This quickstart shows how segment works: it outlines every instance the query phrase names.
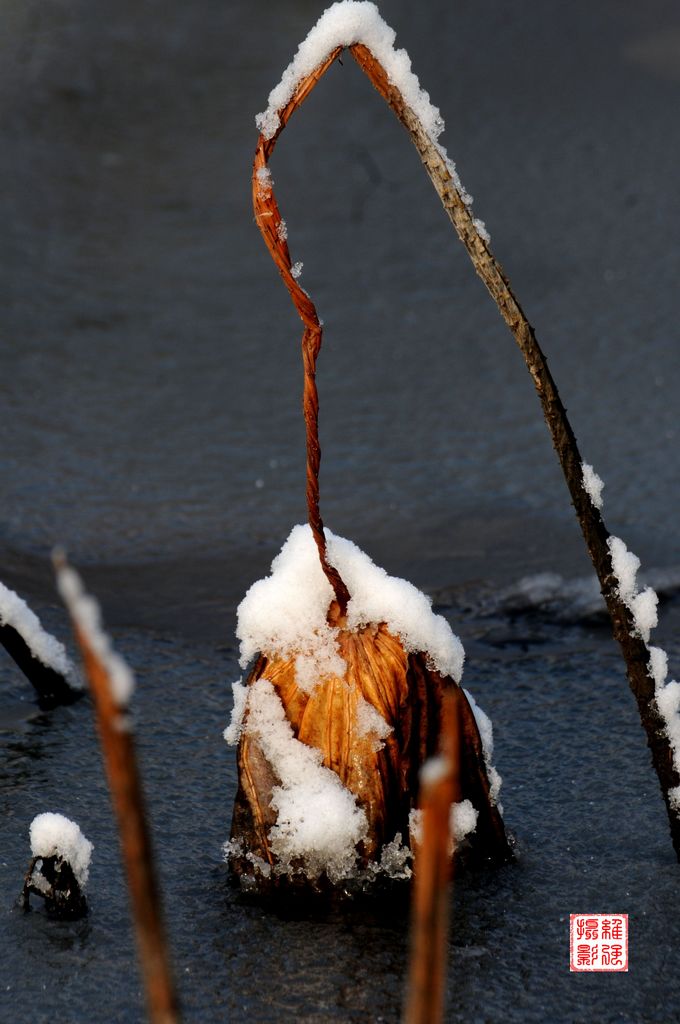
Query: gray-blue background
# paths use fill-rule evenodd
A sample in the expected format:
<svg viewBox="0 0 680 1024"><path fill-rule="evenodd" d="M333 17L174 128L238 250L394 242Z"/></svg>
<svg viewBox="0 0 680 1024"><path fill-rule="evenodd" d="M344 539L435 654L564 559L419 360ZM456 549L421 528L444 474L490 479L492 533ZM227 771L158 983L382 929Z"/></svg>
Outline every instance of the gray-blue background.
<svg viewBox="0 0 680 1024"><path fill-rule="evenodd" d="M233 755L220 741L235 676L234 608L305 511L299 322L251 219L249 180L256 113L324 4L79 0L43 3L4 3L0 25L0 495L0 577L28 597L62 638L69 633L54 596L47 556L54 542L64 543L103 602L112 632L140 675L139 738L186 1020L398 1020L402 991L406 915L358 910L294 922L242 905L227 885L218 847L227 834L234 783ZM281 138L272 166L292 251L327 328L320 365L323 509L328 526L360 544L384 566L437 596L468 649L466 683L494 718L507 819L521 844L521 863L490 878L460 880L454 910L448 1019L472 1021L663 1021L678 1013L679 875L623 666L603 626L575 621L566 596L522 613L496 595L530 572L585 577L590 569L524 361L467 260L401 127L348 58L329 73ZM381 7L448 125L443 138L550 361L584 454L605 479L606 521L651 568L671 573L660 633L677 676L679 471L680 17L676 2L398 2ZM115 842L88 706L38 714L27 686L5 657L0 662L3 833L0 876L4 920L0 1014L8 1021L134 1021L142 1014ZM28 856L27 829L33 814L50 809L76 817L95 844L90 921L76 928L20 916L12 906ZM631 968L626 976L569 976L566 931L569 912L630 912Z"/></svg>

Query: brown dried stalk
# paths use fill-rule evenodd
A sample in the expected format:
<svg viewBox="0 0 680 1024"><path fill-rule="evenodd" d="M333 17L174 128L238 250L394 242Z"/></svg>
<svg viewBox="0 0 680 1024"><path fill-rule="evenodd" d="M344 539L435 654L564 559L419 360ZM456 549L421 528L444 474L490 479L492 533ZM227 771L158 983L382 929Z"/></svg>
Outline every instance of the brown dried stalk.
<svg viewBox="0 0 680 1024"><path fill-rule="evenodd" d="M319 471L321 455L318 432L318 395L315 378L316 364L322 341L322 329L314 303L292 274L292 264L280 213L267 172L267 164L280 134L292 114L304 100L319 79L343 49L338 46L315 71L301 82L290 101L280 113L280 127L269 141L260 135L254 161L253 174L253 201L256 220L268 248L279 270L304 325L302 344L304 372L303 408L306 427L307 462L307 499L309 523L318 549L322 568L333 589L341 614L345 613L349 599L349 593L338 571L327 560L325 536L319 506Z"/></svg>
<svg viewBox="0 0 680 1024"><path fill-rule="evenodd" d="M384 68L366 46L357 43L350 47L351 54L406 128L454 227L520 349L533 380L552 439L612 623L614 637L619 643L666 806L673 846L680 861L680 804L673 805L668 792L680 784L664 723L655 704L655 684L649 672L649 649L636 632L632 614L620 597L607 541L610 535L583 482L582 461L577 442L544 355L533 330L513 292L503 270L479 232L472 215L462 199L443 156L397 88L390 83ZM342 608L348 595L336 572L327 566L321 519L318 510L318 475L319 457L316 392L313 375L321 340L321 329L314 306L292 276L290 256L285 241L279 237L280 215L271 189L258 191L262 183L256 172L265 166L283 127L342 49L337 47L313 73L301 82L291 101L279 114L282 123L271 140L260 137L256 151L253 185L256 218L266 242L305 325L303 348L305 352L305 412L308 430L308 503L310 520L324 568Z"/></svg>
<svg viewBox="0 0 680 1024"><path fill-rule="evenodd" d="M95 707L98 730L111 797L117 819L120 839L150 1020L155 1024L177 1024L179 1017L161 912L161 903L135 750L133 730L126 711L122 711L114 699L111 680L106 667L89 642L88 638L73 619L74 632L83 657L85 672ZM66 564L60 559L58 568Z"/></svg>
<svg viewBox="0 0 680 1024"><path fill-rule="evenodd" d="M449 922L450 884L453 867L450 821L451 804L460 799L459 766L460 733L459 706L452 691L445 696L442 706L440 750L441 770L431 779L425 771L421 783L420 807L422 812L420 839L416 845L412 905L411 948L404 1024L439 1024L443 1018Z"/></svg>

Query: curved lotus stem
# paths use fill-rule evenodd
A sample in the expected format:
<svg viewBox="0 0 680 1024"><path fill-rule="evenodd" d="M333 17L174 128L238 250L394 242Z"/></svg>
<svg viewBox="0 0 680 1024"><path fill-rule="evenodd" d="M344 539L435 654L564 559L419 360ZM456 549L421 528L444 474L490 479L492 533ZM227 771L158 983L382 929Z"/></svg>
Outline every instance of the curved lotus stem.
<svg viewBox="0 0 680 1024"><path fill-rule="evenodd" d="M534 382L546 422L612 622L613 633L620 646L666 806L674 848L680 861L680 800L673 797L680 791L680 775L676 769L667 731L655 701L655 683L649 671L650 652L644 640L637 635L633 615L620 596L608 542L610 536L599 510L594 506L583 482L582 461L574 434L547 363L533 329L516 298L501 267L490 250L459 191L447 161L372 52L361 43L349 47L352 56L407 129L447 213L474 266L515 338ZM305 412L308 442L308 504L310 520L324 570L334 588L341 610L347 605L347 590L336 571L327 564L318 493L319 450L317 421L318 413L314 369L321 342L321 328L313 304L292 275L292 267L278 210L270 185L263 181L263 172L279 134L290 117L343 49L337 46L311 74L302 80L288 105L279 112L280 126L271 140L260 136L255 159L253 189L257 222L306 327L302 345L305 352Z"/></svg>
<svg viewBox="0 0 680 1024"><path fill-rule="evenodd" d="M322 329L315 306L294 275L284 227L266 166L279 135L293 112L303 101L319 79L340 53L342 48L335 48L325 61L300 83L292 99L280 113L280 128L269 141L260 134L253 167L253 201L256 220L268 248L279 270L304 325L302 344L304 371L303 409L306 427L307 461L307 499L309 523L318 549L322 568L333 589L341 614L345 613L349 599L349 593L338 571L328 563L323 525L319 505L319 485L320 449L318 433L318 395L315 377L316 364L322 341Z"/></svg>

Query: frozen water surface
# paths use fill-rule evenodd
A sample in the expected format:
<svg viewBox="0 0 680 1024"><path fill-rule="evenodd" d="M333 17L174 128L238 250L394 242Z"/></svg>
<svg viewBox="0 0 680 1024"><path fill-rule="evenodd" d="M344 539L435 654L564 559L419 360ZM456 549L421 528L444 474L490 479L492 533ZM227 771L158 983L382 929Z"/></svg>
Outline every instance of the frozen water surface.
<svg viewBox="0 0 680 1024"><path fill-rule="evenodd" d="M338 908L272 910L247 902L229 885L222 857L236 781L234 753L222 740L237 676L235 608L305 512L299 323L251 219L249 173L255 137L252 120L324 5L190 4L98 0L51 4L9 4L0 37L2 306L0 576L72 652L65 612L58 606L47 554L61 542L101 603L113 641L135 671L137 736L186 1021L399 1021L406 954L407 909L397 900ZM326 325L320 362L322 505L328 527L358 543L378 565L430 594L466 648L465 683L491 717L506 820L518 838L519 862L499 872L458 878L454 897L447 1021L666 1022L680 1014L680 872L668 839L664 810L622 666L587 582L588 565L531 383L519 353L457 243L403 131L349 59L333 67L283 135L271 165L291 247ZM447 124L446 144L492 233L493 244L543 344L586 458L606 482L606 523L636 554L662 600L651 642L668 653L668 679L680 672L678 395L680 391L678 266L679 16L673 4L605 1L596 5L392 3L380 9ZM88 701L42 713L23 679L0 650L2 1019L15 1023L143 1021L143 1008L116 841ZM90 869L88 919L74 924L49 922L39 906L25 917L15 905L27 863L29 822L48 807L76 820L97 850ZM628 974L569 975L567 934L570 912L629 913L631 950Z"/></svg>

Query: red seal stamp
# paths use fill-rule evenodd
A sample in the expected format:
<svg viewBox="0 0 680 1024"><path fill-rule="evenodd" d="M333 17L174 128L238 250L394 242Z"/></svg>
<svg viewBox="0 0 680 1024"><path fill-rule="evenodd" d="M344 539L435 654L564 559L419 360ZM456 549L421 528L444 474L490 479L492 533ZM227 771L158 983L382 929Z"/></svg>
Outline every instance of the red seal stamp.
<svg viewBox="0 0 680 1024"><path fill-rule="evenodd" d="M570 914L570 970L574 972L591 971L628 971L628 914Z"/></svg>

